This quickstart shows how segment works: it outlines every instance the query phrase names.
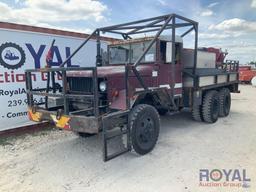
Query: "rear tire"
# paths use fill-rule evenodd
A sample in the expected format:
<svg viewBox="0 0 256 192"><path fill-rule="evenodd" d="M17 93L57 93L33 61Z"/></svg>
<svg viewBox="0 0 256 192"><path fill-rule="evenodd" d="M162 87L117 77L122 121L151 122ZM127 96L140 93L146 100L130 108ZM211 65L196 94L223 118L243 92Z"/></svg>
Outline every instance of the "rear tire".
<svg viewBox="0 0 256 192"><path fill-rule="evenodd" d="M202 108L203 116L204 121L208 123L214 123L218 120L219 112L219 96L217 91L213 90L212 91L208 91L205 95L203 100L203 104Z"/></svg>
<svg viewBox="0 0 256 192"><path fill-rule="evenodd" d="M148 153L153 150L158 139L160 124L160 118L158 113L156 109L152 106L145 104L140 104L136 106L135 106L131 112L129 117L131 132L131 141L133 148L135 152L141 155L147 154Z"/></svg>
<svg viewBox="0 0 256 192"><path fill-rule="evenodd" d="M192 118L196 121L203 121L202 108L202 106L200 105L195 105L194 107L193 105L192 112Z"/></svg>
<svg viewBox="0 0 256 192"><path fill-rule="evenodd" d="M231 104L231 97L229 89L225 88L224 88L220 90L219 95L220 106L219 107L219 116L221 117L225 117L229 115Z"/></svg>

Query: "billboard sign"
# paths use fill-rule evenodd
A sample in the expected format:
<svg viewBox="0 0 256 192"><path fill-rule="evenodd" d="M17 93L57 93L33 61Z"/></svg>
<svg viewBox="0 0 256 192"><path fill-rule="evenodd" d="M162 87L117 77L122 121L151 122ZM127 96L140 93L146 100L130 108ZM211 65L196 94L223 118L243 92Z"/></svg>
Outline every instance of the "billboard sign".
<svg viewBox="0 0 256 192"><path fill-rule="evenodd" d="M0 28L0 107L0 131L10 129L12 128L25 126L31 124L27 116L27 102L25 86L25 78L24 71L27 69L38 69L46 66L46 56L53 40L55 38L55 43L52 49L53 59L50 64L54 67L60 65L85 39L76 37L33 32ZM67 62L67 67L86 67L95 66L96 60L96 40L90 40L72 59ZM46 78L45 74L38 73L31 78L37 85L46 87ZM102 49L107 50L107 41L102 41ZM42 98L37 97L35 102L41 102Z"/></svg>

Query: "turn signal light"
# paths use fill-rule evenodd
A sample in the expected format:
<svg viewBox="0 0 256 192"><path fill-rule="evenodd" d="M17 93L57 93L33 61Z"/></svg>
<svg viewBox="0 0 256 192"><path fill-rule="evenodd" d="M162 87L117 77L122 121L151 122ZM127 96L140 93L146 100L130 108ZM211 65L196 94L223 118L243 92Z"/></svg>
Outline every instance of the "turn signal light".
<svg viewBox="0 0 256 192"><path fill-rule="evenodd" d="M70 129L70 125L69 124L70 118L66 116L61 116L57 118L56 115L52 115L54 114L50 115L55 124L58 128L68 129L68 130Z"/></svg>

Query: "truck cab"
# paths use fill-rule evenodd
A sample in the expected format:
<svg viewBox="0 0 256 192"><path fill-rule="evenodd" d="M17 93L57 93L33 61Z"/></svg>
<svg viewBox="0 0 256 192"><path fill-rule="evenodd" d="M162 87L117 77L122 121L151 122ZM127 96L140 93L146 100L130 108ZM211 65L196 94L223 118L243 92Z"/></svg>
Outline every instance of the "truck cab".
<svg viewBox="0 0 256 192"><path fill-rule="evenodd" d="M145 83L149 90L153 90L160 87L166 87L170 92L170 88L172 79L172 46L171 39L166 36L160 36L141 60L140 66L138 66L138 70ZM112 67L122 67L125 65L130 65L135 62L143 52L153 38L154 37L149 37L145 38L142 38L124 41L118 41L108 46L108 55L107 66ZM182 49L182 38L176 36L175 43L175 68L174 68L176 75L174 82L175 97L181 97L182 87L182 69L183 69L180 57ZM133 73L130 73L129 85L130 91L129 95L135 95L137 91L142 91L143 87L141 86ZM120 86L120 82L124 81L124 74L118 77L112 76L108 79L111 83L110 87L114 87L116 91L122 92L125 87ZM125 109L125 103L122 105L117 105L123 103L120 101L125 101L125 98L120 97L113 99L110 108ZM131 102L135 102L132 99Z"/></svg>

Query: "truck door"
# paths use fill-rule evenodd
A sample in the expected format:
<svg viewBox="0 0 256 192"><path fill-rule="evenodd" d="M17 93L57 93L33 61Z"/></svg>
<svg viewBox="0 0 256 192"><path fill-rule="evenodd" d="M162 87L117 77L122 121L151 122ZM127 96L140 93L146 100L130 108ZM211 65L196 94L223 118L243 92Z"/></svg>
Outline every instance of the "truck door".
<svg viewBox="0 0 256 192"><path fill-rule="evenodd" d="M160 41L160 55L159 53L160 58L159 71L158 79L159 83L159 87L166 87L170 89L171 88L172 76L173 75L172 70L172 42L164 41ZM174 82L174 92L176 96L181 96L182 90L182 68L180 60L180 56L182 47L182 43L175 43L175 53Z"/></svg>

